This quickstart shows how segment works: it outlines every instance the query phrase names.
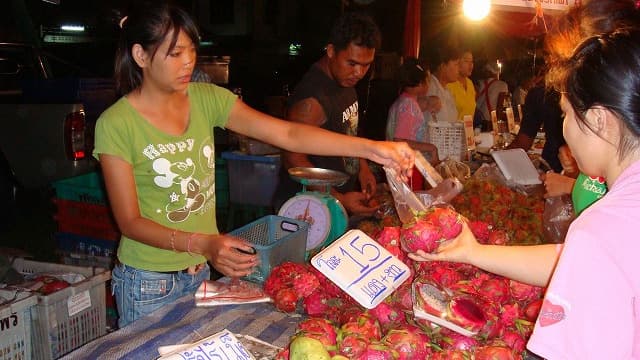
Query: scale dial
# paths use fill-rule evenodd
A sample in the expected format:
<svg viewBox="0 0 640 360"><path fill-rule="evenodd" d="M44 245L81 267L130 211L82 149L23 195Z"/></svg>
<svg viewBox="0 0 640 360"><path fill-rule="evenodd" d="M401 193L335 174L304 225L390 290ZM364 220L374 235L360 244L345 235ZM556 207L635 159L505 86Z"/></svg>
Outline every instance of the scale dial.
<svg viewBox="0 0 640 360"><path fill-rule="evenodd" d="M307 251L312 250L322 245L328 236L331 229L331 215L328 207L325 202L316 196L301 194L293 197L286 201L279 210L278 215L281 216L307 222L309 226L306 249Z"/></svg>

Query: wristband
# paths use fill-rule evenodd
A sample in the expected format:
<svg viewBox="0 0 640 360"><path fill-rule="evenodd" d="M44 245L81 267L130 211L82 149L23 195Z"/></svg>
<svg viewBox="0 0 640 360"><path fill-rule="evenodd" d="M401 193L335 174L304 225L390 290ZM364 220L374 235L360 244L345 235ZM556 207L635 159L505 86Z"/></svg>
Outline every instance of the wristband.
<svg viewBox="0 0 640 360"><path fill-rule="evenodd" d="M187 241L187 252L190 256L194 256L194 253L191 252L191 243L193 238L195 237L196 233L192 233L188 236Z"/></svg>
<svg viewBox="0 0 640 360"><path fill-rule="evenodd" d="M170 236L170 241L171 251L172 249L175 253L176 252L175 243L175 239L177 230L173 229Z"/></svg>

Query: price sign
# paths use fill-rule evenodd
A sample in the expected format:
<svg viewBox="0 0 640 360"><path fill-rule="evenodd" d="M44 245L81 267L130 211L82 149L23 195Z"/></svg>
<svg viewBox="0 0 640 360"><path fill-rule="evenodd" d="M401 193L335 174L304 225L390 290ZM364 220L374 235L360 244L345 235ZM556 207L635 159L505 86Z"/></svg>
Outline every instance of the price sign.
<svg viewBox="0 0 640 360"><path fill-rule="evenodd" d="M369 309L374 308L406 280L411 275L408 266L394 256L383 247L360 230L350 230L324 250L314 256L311 260L311 264L352 297L362 306Z"/></svg>
<svg viewBox="0 0 640 360"><path fill-rule="evenodd" d="M255 358L233 334L229 330L225 329L224 330L193 344L188 345L165 355L161 356L158 360L175 360L198 359L212 359L255 360Z"/></svg>

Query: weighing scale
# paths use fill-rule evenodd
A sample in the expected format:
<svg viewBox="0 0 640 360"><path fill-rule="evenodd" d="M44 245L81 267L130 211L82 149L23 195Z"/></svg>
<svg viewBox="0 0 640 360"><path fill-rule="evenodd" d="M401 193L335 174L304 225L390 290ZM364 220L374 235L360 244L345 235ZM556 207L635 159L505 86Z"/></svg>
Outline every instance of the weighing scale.
<svg viewBox="0 0 640 360"><path fill-rule="evenodd" d="M309 226L306 249L307 255L311 255L334 241L345 233L348 225L348 216L346 210L338 200L330 194L330 187L343 185L349 178L347 174L337 171L318 168L296 167L288 170L292 179L303 185L303 190L285 202L278 211L278 215L307 222ZM324 191L315 191L307 190L307 186L325 186Z"/></svg>

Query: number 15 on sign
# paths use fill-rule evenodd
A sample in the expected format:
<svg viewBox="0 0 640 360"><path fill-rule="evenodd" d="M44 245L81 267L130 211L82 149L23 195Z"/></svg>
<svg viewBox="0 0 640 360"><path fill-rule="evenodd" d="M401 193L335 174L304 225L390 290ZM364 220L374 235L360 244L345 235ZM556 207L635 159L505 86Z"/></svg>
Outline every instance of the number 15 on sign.
<svg viewBox="0 0 640 360"><path fill-rule="evenodd" d="M312 258L311 264L362 305L366 308L373 308L379 304L409 277L410 271L408 267L383 247L360 230L351 230Z"/></svg>

